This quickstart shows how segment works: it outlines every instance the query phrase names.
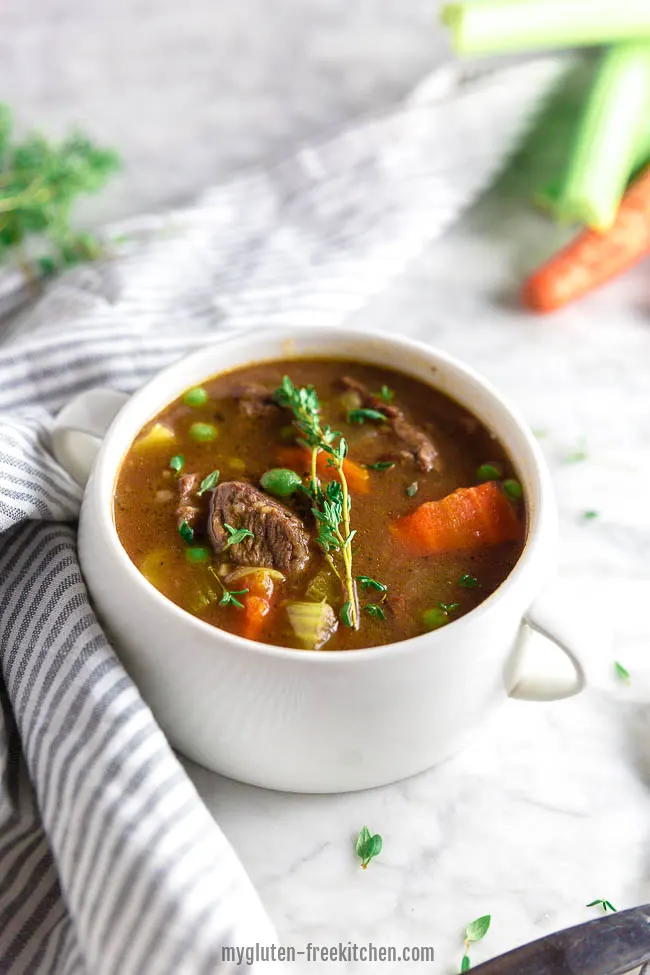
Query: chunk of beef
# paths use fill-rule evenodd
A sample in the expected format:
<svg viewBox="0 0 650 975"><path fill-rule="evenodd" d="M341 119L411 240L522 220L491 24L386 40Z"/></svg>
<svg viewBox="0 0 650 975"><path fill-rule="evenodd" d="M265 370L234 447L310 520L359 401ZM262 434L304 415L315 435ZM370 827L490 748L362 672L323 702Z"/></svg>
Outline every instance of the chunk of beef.
<svg viewBox="0 0 650 975"><path fill-rule="evenodd" d="M240 412L247 417L257 417L274 413L279 409L274 397L274 392L261 384L244 382L236 384L229 393L238 403Z"/></svg>
<svg viewBox="0 0 650 975"><path fill-rule="evenodd" d="M176 510L177 522L179 529L184 521L192 527L200 511L199 505L195 503L194 495L200 484L200 474L196 473L182 474L177 480L179 498Z"/></svg>
<svg viewBox="0 0 650 975"><path fill-rule="evenodd" d="M390 423L395 434L408 448L408 452L411 458L415 460L420 469L427 472L440 467L440 458L438 449L430 437L420 428L409 420L401 409L395 405L387 403L370 393L362 383L350 377L342 377L342 383L346 388L357 392L360 396L364 407L374 409L382 413Z"/></svg>
<svg viewBox="0 0 650 975"><path fill-rule="evenodd" d="M220 484L212 494L208 524L208 534L215 552L219 554L224 550L230 536L223 524L228 524L237 529L246 527L254 535L228 548L228 557L237 564L279 569L286 574L298 573L304 570L309 559L308 534L300 520L287 508L248 483L237 481L228 481Z"/></svg>

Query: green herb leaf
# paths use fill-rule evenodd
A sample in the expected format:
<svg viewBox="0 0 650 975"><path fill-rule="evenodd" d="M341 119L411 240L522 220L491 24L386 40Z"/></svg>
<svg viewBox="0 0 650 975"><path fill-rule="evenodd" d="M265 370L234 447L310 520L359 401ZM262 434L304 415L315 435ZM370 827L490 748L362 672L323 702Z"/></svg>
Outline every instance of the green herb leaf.
<svg viewBox="0 0 650 975"><path fill-rule="evenodd" d="M241 528L237 529L230 525L224 522L224 528L228 531L230 536L227 541L224 550L235 544L241 543L244 540L249 537L253 538L255 537L253 532L246 528Z"/></svg>
<svg viewBox="0 0 650 975"><path fill-rule="evenodd" d="M460 608L461 604L460 602L455 602L449 603L439 602L438 605L439 607L444 613L449 614Z"/></svg>
<svg viewBox="0 0 650 975"><path fill-rule="evenodd" d="M478 579L472 575L468 573L463 573L459 579L458 584L463 587L469 589L476 588L480 586Z"/></svg>
<svg viewBox="0 0 650 975"><path fill-rule="evenodd" d="M392 468L396 466L395 462L391 461L380 461L372 464L363 465L368 469L379 471L387 470Z"/></svg>
<svg viewBox="0 0 650 975"><path fill-rule="evenodd" d="M596 899L585 906L590 907L598 906L602 907L604 913L607 913L608 910L613 913L617 913L617 909L614 907L610 901L602 899Z"/></svg>
<svg viewBox="0 0 650 975"><path fill-rule="evenodd" d="M394 396L394 391L390 389L387 385L382 385L381 391L379 393L375 393L371 394L377 399L380 399L389 404L393 402Z"/></svg>
<svg viewBox="0 0 650 975"><path fill-rule="evenodd" d="M582 462L588 458L588 453L586 447L586 441L584 437L581 437L577 448L568 454L563 459L563 463L568 464Z"/></svg>
<svg viewBox="0 0 650 975"><path fill-rule="evenodd" d="M355 848L356 853L362 861L361 865L363 869L366 869L369 862L381 853L383 842L381 835L377 834L372 835L365 825L359 833L356 841Z"/></svg>
<svg viewBox="0 0 650 975"><path fill-rule="evenodd" d="M19 141L11 142L11 116L6 105L0 105L0 150L2 157L2 177L0 181L0 259L14 252L27 277L33 276L33 265L45 273L98 257L103 249L101 242L90 234L76 232L70 224L70 215L78 196L97 192L120 166L116 153L97 146L82 133L76 132L58 144L50 142L40 135L32 134ZM45 244L47 253L35 256L33 263L26 255L25 240L30 237Z"/></svg>
<svg viewBox="0 0 650 975"><path fill-rule="evenodd" d="M417 481L416 481L406 487L406 493L409 498L413 498L418 491L419 485Z"/></svg>
<svg viewBox="0 0 650 975"><path fill-rule="evenodd" d="M352 611L352 605L351 601L346 601L341 608L340 612L340 616L342 621L346 626L351 627L353 626Z"/></svg>
<svg viewBox="0 0 650 975"><path fill-rule="evenodd" d="M364 590L365 589L373 589L380 592L386 592L388 587L384 584L366 575L357 575L356 578Z"/></svg>
<svg viewBox="0 0 650 975"><path fill-rule="evenodd" d="M179 533L181 537L186 543L192 545L194 538L194 529L190 526L186 520L183 520L179 528Z"/></svg>
<svg viewBox="0 0 650 975"><path fill-rule="evenodd" d="M385 612L381 606L377 604L369 603L364 606L364 611L372 618L381 620L385 620L386 616Z"/></svg>
<svg viewBox="0 0 650 975"><path fill-rule="evenodd" d="M223 593L219 604L223 606L231 604L241 609L244 609L244 605L235 597L239 595L244 595L250 591L247 589L236 591L230 591L223 587Z"/></svg>
<svg viewBox="0 0 650 975"><path fill-rule="evenodd" d="M595 519L599 517L599 513L595 510L585 510L582 515L584 520L591 520Z"/></svg>
<svg viewBox="0 0 650 975"><path fill-rule="evenodd" d="M481 465L477 470L477 476L479 480L483 482L495 480L499 480L502 476L503 472L502 467L499 463L488 462Z"/></svg>
<svg viewBox="0 0 650 975"><path fill-rule="evenodd" d="M615 661L614 664L615 671L618 678L626 683L629 683L631 679L631 676L627 669L618 661Z"/></svg>
<svg viewBox="0 0 650 975"><path fill-rule="evenodd" d="M173 470L178 473L183 469L184 465L184 457L181 453L172 457L169 462L169 467Z"/></svg>
<svg viewBox="0 0 650 975"><path fill-rule="evenodd" d="M483 939L488 932L491 922L491 915L486 915L478 918L466 926L466 940L471 943L475 943Z"/></svg>
<svg viewBox="0 0 650 975"><path fill-rule="evenodd" d="M374 420L382 422L386 422L387 420L386 416L379 411L371 408L359 408L348 411L348 422L360 424L363 423L367 420Z"/></svg>
<svg viewBox="0 0 650 975"><path fill-rule="evenodd" d="M464 973L470 970L471 966L471 962L469 957L466 953L462 958L461 965L461 973Z"/></svg>
<svg viewBox="0 0 650 975"><path fill-rule="evenodd" d="M197 496L201 496L207 491L214 488L218 484L220 473L217 468L203 479L197 492Z"/></svg>

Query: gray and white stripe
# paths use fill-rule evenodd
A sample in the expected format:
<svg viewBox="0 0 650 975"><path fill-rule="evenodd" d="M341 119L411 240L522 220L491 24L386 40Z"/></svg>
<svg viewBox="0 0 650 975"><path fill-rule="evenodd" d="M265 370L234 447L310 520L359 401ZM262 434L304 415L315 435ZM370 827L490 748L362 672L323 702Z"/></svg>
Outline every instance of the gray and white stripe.
<svg viewBox="0 0 650 975"><path fill-rule="evenodd" d="M489 181L564 65L553 60L446 81L444 103L424 98L311 149L263 174L252 174L206 194L196 205L163 217L147 218L130 226L131 240L117 259L69 272L6 329L0 345L0 906L0 971L20 975L198 975L235 970L221 959L222 946L272 942L272 926L233 851L199 799L101 629L89 603L76 556L75 525L81 492L50 454L51 417L77 392L101 384L130 392L165 365L210 339L214 330L289 323L325 325L343 320L404 267Z"/></svg>

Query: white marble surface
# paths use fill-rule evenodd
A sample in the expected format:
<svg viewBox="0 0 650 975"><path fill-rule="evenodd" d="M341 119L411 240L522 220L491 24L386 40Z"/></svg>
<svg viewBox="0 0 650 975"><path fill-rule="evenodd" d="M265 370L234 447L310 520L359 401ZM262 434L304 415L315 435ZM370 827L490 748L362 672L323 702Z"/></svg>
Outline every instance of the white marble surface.
<svg viewBox="0 0 650 975"><path fill-rule="evenodd" d="M524 270L554 245L555 231L527 206L523 180L513 179L469 215L356 319L363 327L393 329L434 342L476 366L516 400L534 427L547 431L542 443L553 470L561 509L560 588L556 590L558 621L571 627L588 659L589 688L580 698L555 704L509 703L467 752L418 778L372 792L336 797L302 797L270 793L233 783L188 764L192 778L248 868L277 926L281 942L290 944L346 942L435 946L440 975L458 970L463 926L478 914L493 913L493 929L473 953L475 963L548 931L595 916L584 904L597 897L609 898L619 908L650 901L650 667L647 656L650 627L644 611L650 593L648 484L650 480L650 267L646 264L600 294L549 320L527 317L512 298ZM171 0L55 0L23 0L4 13L1 43L4 94L26 123L42 122L57 130L75 119L123 150L127 169L112 189L85 211L90 223L176 202L245 165L275 158L304 139L393 101L445 55L444 38L433 28L436 0L360 0L280 0L272 5L259 0L189 0L181 6ZM384 853L364 873L353 854L353 837L364 823L384 836ZM322 964L292 970L362 972L369 966ZM633 673L630 687L616 681L611 665L615 656ZM562 462L584 436L589 457L576 465ZM599 518L586 523L580 516L585 509L598 509ZM398 970L431 970L414 964Z"/></svg>
<svg viewBox="0 0 650 975"><path fill-rule="evenodd" d="M603 293L551 319L524 315L511 301L530 244L554 232L519 199L492 195L443 240L434 245L400 281L357 317L365 327L393 329L437 344L476 366L518 402L533 427L546 432L541 441L554 475L561 515L560 578L554 589L558 625L568 628L586 664L590 687L578 699L550 704L508 703L470 749L440 767L411 780L370 792L337 797L302 797L269 793L224 780L188 763L192 779L245 862L278 928L281 942L297 945L345 941L435 946L438 972L453 973L459 966L463 925L480 914L492 913L494 926L472 953L476 963L546 933L596 916L586 903L602 896L621 908L650 901L648 842L650 835L650 627L645 610L650 596L650 516L644 501L650 476L650 394L647 378L650 361L650 267L644 266ZM384 853L363 872L353 853L353 835L364 823L384 836ZM629 687L615 678L612 660L620 659L633 675ZM584 438L588 457L579 463L564 461ZM362 962L339 966L351 974L368 969ZM582 512L597 509L599 518L585 522ZM304 969L326 972L332 963Z"/></svg>

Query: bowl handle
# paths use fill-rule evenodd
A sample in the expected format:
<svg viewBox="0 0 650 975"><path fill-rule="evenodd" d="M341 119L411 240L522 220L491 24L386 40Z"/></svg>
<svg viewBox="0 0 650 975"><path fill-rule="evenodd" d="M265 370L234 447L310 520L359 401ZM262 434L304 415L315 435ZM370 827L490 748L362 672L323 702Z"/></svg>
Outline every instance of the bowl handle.
<svg viewBox="0 0 650 975"><path fill-rule="evenodd" d="M52 429L52 450L57 461L80 485L85 486L103 438L117 413L129 398L127 394L106 388L95 388L80 394L70 401L61 411L56 418Z"/></svg>
<svg viewBox="0 0 650 975"><path fill-rule="evenodd" d="M506 680L509 697L533 701L545 701L558 700L576 695L582 691L585 685L585 671L574 650L569 648L570 638L563 638L562 625L556 612L552 614L547 601L541 600L532 606L522 623L515 649L507 667Z"/></svg>

